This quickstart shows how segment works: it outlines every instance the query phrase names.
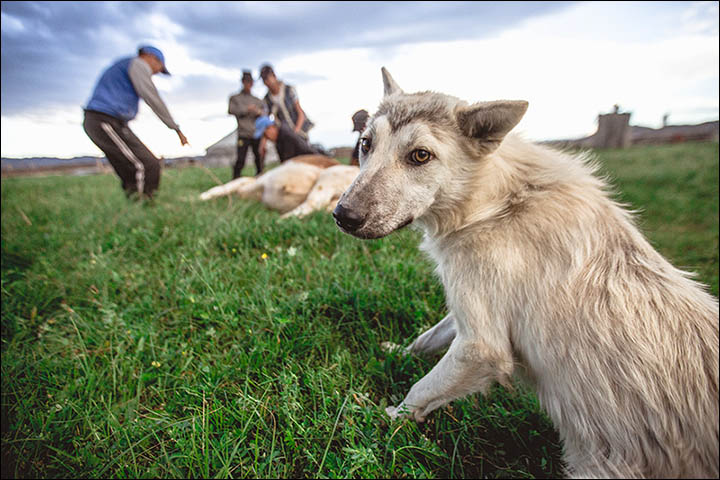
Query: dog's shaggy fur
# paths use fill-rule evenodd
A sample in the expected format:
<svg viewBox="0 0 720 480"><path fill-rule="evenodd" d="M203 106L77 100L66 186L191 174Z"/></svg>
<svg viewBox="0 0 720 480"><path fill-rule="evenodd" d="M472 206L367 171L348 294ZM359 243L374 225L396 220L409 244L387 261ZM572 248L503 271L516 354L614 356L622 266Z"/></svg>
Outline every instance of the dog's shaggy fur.
<svg viewBox="0 0 720 480"><path fill-rule="evenodd" d="M365 132L360 174L341 198L334 213L340 229L361 238L380 238L411 222L425 232L421 247L437 264L437 272L445 286L449 315L405 349L409 352L427 352L450 346L433 370L413 386L400 406L386 409L391 416L411 415L420 422L433 410L463 395L485 391L495 381L507 384L511 374L520 373L532 384L562 438L569 475L579 477L718 477L718 302L691 275L675 268L652 247L635 226L631 214L614 200L589 158L532 144L508 133L523 116L528 103L516 101L485 102L472 105L439 93L404 94L384 68L385 97ZM411 153L419 149L431 153L428 158Z"/></svg>
<svg viewBox="0 0 720 480"><path fill-rule="evenodd" d="M357 166L345 166L334 159L323 155L302 155L293 158L255 178L251 177L241 177L203 192L200 196L201 201L229 195L236 195L243 198L261 201L266 207L283 213L282 218L306 216L314 211L334 209L339 197L355 178L359 170Z"/></svg>

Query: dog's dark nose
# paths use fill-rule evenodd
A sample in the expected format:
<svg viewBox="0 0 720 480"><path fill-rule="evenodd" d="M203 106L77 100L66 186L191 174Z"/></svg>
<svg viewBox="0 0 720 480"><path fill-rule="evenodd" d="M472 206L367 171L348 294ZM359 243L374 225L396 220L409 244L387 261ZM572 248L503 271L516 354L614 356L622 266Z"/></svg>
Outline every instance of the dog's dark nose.
<svg viewBox="0 0 720 480"><path fill-rule="evenodd" d="M365 217L357 212L346 208L341 204L339 202L333 212L333 216L340 227L347 231L354 231L361 227L365 222Z"/></svg>

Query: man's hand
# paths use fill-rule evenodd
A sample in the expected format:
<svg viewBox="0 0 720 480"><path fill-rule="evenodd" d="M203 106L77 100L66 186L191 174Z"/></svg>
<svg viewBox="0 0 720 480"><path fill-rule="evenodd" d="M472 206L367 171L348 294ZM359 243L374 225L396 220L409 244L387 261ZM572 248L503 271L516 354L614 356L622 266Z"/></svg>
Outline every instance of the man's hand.
<svg viewBox="0 0 720 480"><path fill-rule="evenodd" d="M262 113L262 112L256 105L252 104L249 104L247 108L250 113L260 116Z"/></svg>
<svg viewBox="0 0 720 480"><path fill-rule="evenodd" d="M188 140L180 130L178 130L176 131L180 139L182 147L183 146L188 145Z"/></svg>

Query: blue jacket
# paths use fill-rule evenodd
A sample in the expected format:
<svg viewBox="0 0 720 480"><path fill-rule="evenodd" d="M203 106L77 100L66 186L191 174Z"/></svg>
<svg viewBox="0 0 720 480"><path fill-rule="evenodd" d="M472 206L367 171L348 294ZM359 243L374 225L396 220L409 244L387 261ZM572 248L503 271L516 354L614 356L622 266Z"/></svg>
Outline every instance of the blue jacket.
<svg viewBox="0 0 720 480"><path fill-rule="evenodd" d="M139 96L132 83L129 74L129 66L134 57L128 57L120 60L109 67L102 75L98 81L91 97L85 108L107 114L126 122L133 119L137 115L139 106Z"/></svg>

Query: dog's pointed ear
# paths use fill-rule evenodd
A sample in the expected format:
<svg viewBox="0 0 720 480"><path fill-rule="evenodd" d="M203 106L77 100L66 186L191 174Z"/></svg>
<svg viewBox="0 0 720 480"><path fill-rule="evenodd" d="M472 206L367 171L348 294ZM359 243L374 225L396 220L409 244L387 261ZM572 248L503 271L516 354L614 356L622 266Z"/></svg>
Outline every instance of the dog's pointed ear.
<svg viewBox="0 0 720 480"><path fill-rule="evenodd" d="M459 107L455 113L458 124L465 135L469 137L492 142L499 142L517 125L524 115L528 107L528 101L519 101L501 100L499 101L481 102L466 106Z"/></svg>
<svg viewBox="0 0 720 480"><path fill-rule="evenodd" d="M384 89L384 96L390 95L394 93L403 93L403 90L399 87L385 67L382 67L381 70L383 79Z"/></svg>

